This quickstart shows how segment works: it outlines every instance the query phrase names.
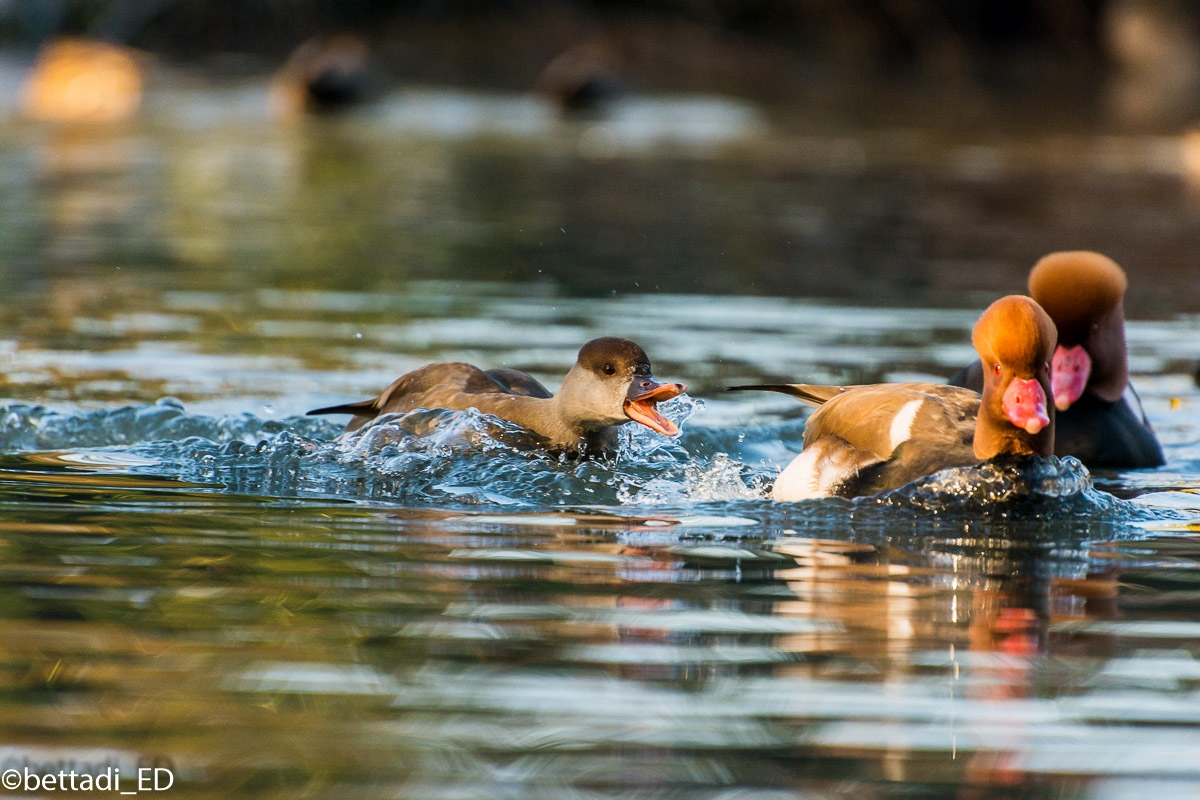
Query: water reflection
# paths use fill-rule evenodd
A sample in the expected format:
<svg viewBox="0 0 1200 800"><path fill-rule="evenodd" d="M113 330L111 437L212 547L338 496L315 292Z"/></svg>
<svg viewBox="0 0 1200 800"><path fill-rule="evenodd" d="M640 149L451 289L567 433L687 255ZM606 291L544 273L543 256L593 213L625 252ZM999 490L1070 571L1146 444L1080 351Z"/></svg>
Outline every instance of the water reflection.
<svg viewBox="0 0 1200 800"><path fill-rule="evenodd" d="M9 515L0 537L8 557L0 572L7 679L6 731L21 754L36 741L84 732L133 759L164 758L177 767L186 791L219 784L229 796L334 796L351 790L410 796L557 796L576 791L673 793L698 798L733 789L783 795L853 786L858 795L885 797L956 784L996 798L1019 788L1051 796L1094 779L1151 772L1195 783L1192 704L1178 702L1197 676L1186 587L1191 539L1134 536L1089 544L1088 527L1049 522L959 525L939 536L871 519L824 523L828 539L790 534L809 514L747 507L741 516L672 516L401 513L351 504L273 503L221 493L187 491L168 480L114 475L134 465L32 456L23 479L10 459L0 491ZM253 746L227 736L231 726L245 731Z"/></svg>
<svg viewBox="0 0 1200 800"><path fill-rule="evenodd" d="M1022 287L1025 270L1037 256L1061 247L1062 226L1139 274L1128 296L1132 311L1196 310L1185 299L1197 295L1188 254L1195 248L1196 208L1188 203L1180 142L1167 139L1046 134L1042 137L949 142L916 129L817 133L777 130L755 108L717 98L644 97L624 100L602 122L564 122L533 99L414 91L388 100L377 115L284 128L240 117L189 124L188 107L237 109L237 97L180 91L155 124L103 131L5 126L11 133L0 177L10 191L0 232L4 253L30 262L35 253L62 265L186 269L182 284L244 286L247 273L259 284L388 291L410 278L541 281L577 293L652 291L815 296L947 304L963 294L979 299Z"/></svg>
<svg viewBox="0 0 1200 800"><path fill-rule="evenodd" d="M600 120L561 120L532 99L410 93L367 114L280 129L253 117L261 86L191 96L170 119L149 101L147 126L88 134L18 126L0 148L0 269L9 293L0 311L0 385L12 400L0 410L0 762L172 764L181 795L235 797L926 797L945 798L1190 796L1200 791L1195 603L1197 447L1195 213L1164 139L1073 137L948 142L922 131L787 132L740 104L631 97ZM1129 336L1137 386L1168 453L1168 468L1138 473L1060 476L1058 495L1037 501L951 498L954 481L859 503L769 504L764 489L799 441L804 412L786 398L729 398L720 387L790 377L848 382L946 376L971 357L968 332L984 297L1020 288L1032 259L1059 246L1065 231L1115 255L1133 274ZM685 431L677 442L629 432L616 461L569 463L516 451L518 432L478 415L419 412L354 438L301 412L343 397L373 394L403 371L435 358L520 367L553 382L589 337L632 334L696 392L673 407Z"/></svg>

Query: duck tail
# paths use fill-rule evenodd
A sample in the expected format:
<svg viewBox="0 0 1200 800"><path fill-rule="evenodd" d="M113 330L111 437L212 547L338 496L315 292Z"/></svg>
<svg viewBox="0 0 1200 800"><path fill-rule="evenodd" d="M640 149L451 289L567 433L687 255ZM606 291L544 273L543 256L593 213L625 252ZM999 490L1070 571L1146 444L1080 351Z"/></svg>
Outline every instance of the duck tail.
<svg viewBox="0 0 1200 800"><path fill-rule="evenodd" d="M848 387L824 385L800 384L757 384L753 385L742 385L726 387L726 391L772 391L787 394L795 397L805 404L818 407L839 394L843 393Z"/></svg>
<svg viewBox="0 0 1200 800"><path fill-rule="evenodd" d="M314 409L306 412L306 415L317 415L336 414L367 415L375 413L375 400L367 400L363 401L355 402Z"/></svg>

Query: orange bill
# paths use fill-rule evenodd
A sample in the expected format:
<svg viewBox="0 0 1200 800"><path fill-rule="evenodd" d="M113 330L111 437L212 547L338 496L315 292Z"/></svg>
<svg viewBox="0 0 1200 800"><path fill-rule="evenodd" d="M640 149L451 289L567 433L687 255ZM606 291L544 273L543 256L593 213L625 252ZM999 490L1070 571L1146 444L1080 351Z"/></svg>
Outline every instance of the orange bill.
<svg viewBox="0 0 1200 800"><path fill-rule="evenodd" d="M677 436L680 432L676 425L658 412L656 406L658 402L669 400L687 391L684 384L653 384L652 388L624 401L624 411L629 418L661 434L668 436Z"/></svg>

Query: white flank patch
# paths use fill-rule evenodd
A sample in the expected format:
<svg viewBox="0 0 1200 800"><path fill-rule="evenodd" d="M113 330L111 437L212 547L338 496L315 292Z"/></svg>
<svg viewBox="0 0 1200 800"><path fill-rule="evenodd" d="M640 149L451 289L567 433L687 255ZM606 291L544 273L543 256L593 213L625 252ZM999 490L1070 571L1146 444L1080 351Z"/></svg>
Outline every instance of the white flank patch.
<svg viewBox="0 0 1200 800"><path fill-rule="evenodd" d="M793 502L827 496L820 491L820 479L817 473L817 458L816 448L808 448L795 457L781 472L774 483L771 494L773 500L785 502Z"/></svg>
<svg viewBox="0 0 1200 800"><path fill-rule="evenodd" d="M924 399L919 398L908 401L894 416L890 429L890 447L892 452L911 437L913 424L920 407L924 403Z"/></svg>
<svg viewBox="0 0 1200 800"><path fill-rule="evenodd" d="M857 471L857 463L852 453L846 451L846 444L841 439L820 439L807 447L784 468L773 485L771 496L775 501L790 502L833 496L836 487Z"/></svg>

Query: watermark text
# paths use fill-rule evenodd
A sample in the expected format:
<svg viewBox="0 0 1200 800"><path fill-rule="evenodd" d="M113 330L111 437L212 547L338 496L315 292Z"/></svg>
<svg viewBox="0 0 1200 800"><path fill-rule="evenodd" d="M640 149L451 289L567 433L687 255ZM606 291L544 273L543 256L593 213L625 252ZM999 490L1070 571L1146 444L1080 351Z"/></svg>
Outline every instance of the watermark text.
<svg viewBox="0 0 1200 800"><path fill-rule="evenodd" d="M55 765L58 769L45 769L46 765L13 765L10 760L0 766L3 770L0 774L0 787L10 792L112 792L130 796L144 793L161 792L169 789L176 783L173 771L170 767L156 766L138 767L123 773L120 767L92 765Z"/></svg>

